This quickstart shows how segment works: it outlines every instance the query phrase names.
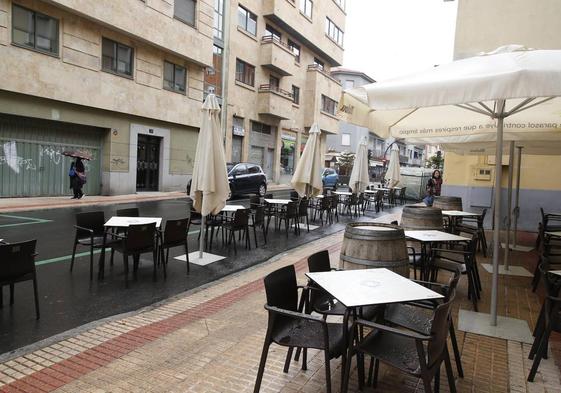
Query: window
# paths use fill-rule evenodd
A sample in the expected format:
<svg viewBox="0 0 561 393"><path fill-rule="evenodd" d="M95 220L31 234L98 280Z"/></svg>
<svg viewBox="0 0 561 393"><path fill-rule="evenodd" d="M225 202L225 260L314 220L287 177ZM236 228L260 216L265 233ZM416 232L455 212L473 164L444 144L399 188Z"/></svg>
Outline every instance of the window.
<svg viewBox="0 0 561 393"><path fill-rule="evenodd" d="M319 59L315 57L314 58L314 65L321 70L324 70L324 62Z"/></svg>
<svg viewBox="0 0 561 393"><path fill-rule="evenodd" d="M248 169L248 173L251 174L257 174L261 173L261 171L259 167L255 165L247 165Z"/></svg>
<svg viewBox="0 0 561 393"><path fill-rule="evenodd" d="M267 24L266 26L265 37L272 37L273 40L279 42L281 41L281 36L282 36L280 32L274 28Z"/></svg>
<svg viewBox="0 0 561 393"><path fill-rule="evenodd" d="M343 35L344 35L343 31L339 28L328 18L326 18L326 34L334 41L338 44L338 45L343 46Z"/></svg>
<svg viewBox="0 0 561 393"><path fill-rule="evenodd" d="M336 111L337 103L336 101L324 95L322 95L322 111L326 112L332 115L335 115Z"/></svg>
<svg viewBox="0 0 561 393"><path fill-rule="evenodd" d="M279 90L280 82L279 78L276 77L272 75L270 75L269 80L269 84L270 90L278 91Z"/></svg>
<svg viewBox="0 0 561 393"><path fill-rule="evenodd" d="M255 36L257 32L257 16L248 10L241 6L238 6L238 26L249 33Z"/></svg>
<svg viewBox="0 0 561 393"><path fill-rule="evenodd" d="M130 47L116 42L106 38L102 38L102 67L103 71L114 73L120 75L131 77L133 68L133 49Z"/></svg>
<svg viewBox="0 0 561 393"><path fill-rule="evenodd" d="M223 26L224 18L223 20L224 4L224 0L214 0L214 21L213 32L215 37L221 40L223 39Z"/></svg>
<svg viewBox="0 0 561 393"><path fill-rule="evenodd" d="M341 137L341 145L346 146L350 146L351 142L351 135L349 134L342 134Z"/></svg>
<svg viewBox="0 0 561 393"><path fill-rule="evenodd" d="M295 57L296 62L300 62L300 58L301 50L300 46L291 40L289 38L288 42L288 46L290 50L291 50Z"/></svg>
<svg viewBox="0 0 561 393"><path fill-rule="evenodd" d="M43 52L57 55L59 51L58 47L59 27L58 20L37 12L32 11L13 4L12 41L14 44L34 49Z"/></svg>
<svg viewBox="0 0 561 393"><path fill-rule="evenodd" d="M239 59L236 59L236 81L238 81L251 86L254 86L255 72L255 67Z"/></svg>
<svg viewBox="0 0 561 393"><path fill-rule="evenodd" d="M243 136L245 135L244 124L244 119L240 117L234 116L233 119L233 135L240 136L244 137Z"/></svg>
<svg viewBox="0 0 561 393"><path fill-rule="evenodd" d="M345 90L354 88L355 84L355 81L353 80L345 80L343 84L343 89Z"/></svg>
<svg viewBox="0 0 561 393"><path fill-rule="evenodd" d="M186 93L186 68L166 61L164 61L164 89L182 93Z"/></svg>
<svg viewBox="0 0 561 393"><path fill-rule="evenodd" d="M300 0L300 11L306 16L311 19L312 17L313 1L311 0Z"/></svg>
<svg viewBox="0 0 561 393"><path fill-rule="evenodd" d="M248 173L247 166L244 164L238 164L234 169L232 172L232 175L238 176L240 175L244 175Z"/></svg>
<svg viewBox="0 0 561 393"><path fill-rule="evenodd" d="M296 104L300 104L299 97L300 92L300 88L294 85L292 85L292 90L293 102Z"/></svg>
<svg viewBox="0 0 561 393"><path fill-rule="evenodd" d="M174 17L179 20L183 22L192 26L195 26L196 16L196 0L174 0Z"/></svg>
<svg viewBox="0 0 561 393"><path fill-rule="evenodd" d="M253 132L270 135L271 133L271 126L269 125L257 122L252 122L252 132Z"/></svg>
<svg viewBox="0 0 561 393"><path fill-rule="evenodd" d="M339 5L344 11L346 8L346 0L334 0L337 5Z"/></svg>

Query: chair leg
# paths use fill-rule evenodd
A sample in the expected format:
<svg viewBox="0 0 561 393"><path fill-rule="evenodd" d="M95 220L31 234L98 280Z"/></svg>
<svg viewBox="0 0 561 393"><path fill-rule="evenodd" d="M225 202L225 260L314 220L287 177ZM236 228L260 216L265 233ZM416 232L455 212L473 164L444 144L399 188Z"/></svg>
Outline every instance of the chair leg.
<svg viewBox="0 0 561 393"><path fill-rule="evenodd" d="M124 251L123 254L123 259L125 275L125 281L128 282L128 275L129 271L128 260L128 253L127 255Z"/></svg>
<svg viewBox="0 0 561 393"><path fill-rule="evenodd" d="M189 259L188 244L186 239L185 243L184 248L185 246L186 260L187 275L189 275L190 271L190 264ZM167 260L166 263L167 265Z"/></svg>
<svg viewBox="0 0 561 393"><path fill-rule="evenodd" d="M449 388L450 393L456 393L456 390L455 381L452 368L448 350L446 349L445 361L445 365L447 377Z"/></svg>
<svg viewBox="0 0 561 393"><path fill-rule="evenodd" d="M254 239L255 243L255 247L258 248L257 238L256 231L256 227L254 223L253 227Z"/></svg>
<svg viewBox="0 0 561 393"><path fill-rule="evenodd" d="M93 269L94 257L93 250L94 252L93 244L90 249L90 281L93 280Z"/></svg>
<svg viewBox="0 0 561 393"><path fill-rule="evenodd" d="M550 329L548 327L541 338L540 343L529 374L528 379L529 382L533 382L541 361L541 359L545 357L547 350L548 345L547 345L549 338L550 333Z"/></svg>
<svg viewBox="0 0 561 393"><path fill-rule="evenodd" d="M285 358L285 363L283 371L284 373L288 373L292 356L294 347L289 347L287 353L286 360Z"/></svg>
<svg viewBox="0 0 561 393"><path fill-rule="evenodd" d="M326 388L326 393L331 393L331 378L330 361L329 352L326 348L326 350L324 350L325 364Z"/></svg>
<svg viewBox="0 0 561 393"><path fill-rule="evenodd" d="M260 361L258 371L254 388L254 393L259 393L262 380L264 372L270 344L269 331L263 345L263 347Z"/></svg>
<svg viewBox="0 0 561 393"><path fill-rule="evenodd" d="M440 393L440 367L436 372L435 376L434 377L434 393Z"/></svg>
<svg viewBox="0 0 561 393"><path fill-rule="evenodd" d="M76 238L74 244L73 249L71 261L70 270L71 273L73 270L73 268L75 260L75 256L77 245L78 243Z"/></svg>
<svg viewBox="0 0 561 393"><path fill-rule="evenodd" d="M10 291L10 305L11 307L14 303L14 297L15 285L16 284L12 283L9 285Z"/></svg>
<svg viewBox="0 0 561 393"><path fill-rule="evenodd" d="M451 320L449 329L450 337L454 354L455 361L458 374L459 377L462 378L464 377L463 369L461 360L461 356L459 350L455 332L453 321L452 322Z"/></svg>
<svg viewBox="0 0 561 393"><path fill-rule="evenodd" d="M431 378L427 375L422 375L422 377L425 393L432 393L433 391L431 384Z"/></svg>
<svg viewBox="0 0 561 393"><path fill-rule="evenodd" d="M39 302L38 289L37 280L35 276L33 279L34 298L35 302L36 318L38 321L40 318L40 313Z"/></svg>

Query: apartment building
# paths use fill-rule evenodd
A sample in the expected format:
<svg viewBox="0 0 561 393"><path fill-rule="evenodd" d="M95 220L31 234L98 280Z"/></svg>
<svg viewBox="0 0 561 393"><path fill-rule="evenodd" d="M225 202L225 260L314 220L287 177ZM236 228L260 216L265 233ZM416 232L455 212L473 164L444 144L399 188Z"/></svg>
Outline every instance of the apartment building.
<svg viewBox="0 0 561 393"><path fill-rule="evenodd" d="M345 20L345 0L216 0L215 5L214 44L214 68L207 71L206 84L207 91L215 91L220 96L218 70L223 65L221 57L225 46L229 46L227 129L225 144L227 160L232 162L247 161L261 165L270 181L284 184L289 183L308 137L308 132L313 123L318 123L323 135L338 133L337 104L341 91L341 84L329 74L332 67L342 64ZM223 5L225 1L229 1L230 19L229 42L224 43Z"/></svg>
<svg viewBox="0 0 561 393"><path fill-rule="evenodd" d="M491 2L483 0L458 0L458 6L454 53L456 60L491 51L500 46L511 44L521 44L530 48L543 49L561 49L561 25L557 22L561 14L561 2L554 0L542 0L538 4L532 0L498 0ZM539 156L522 153L520 195L520 211L519 228L526 230L535 231L541 218L539 208L543 207L546 212L559 210L559 201L561 197L561 156ZM462 196L465 208L488 208L492 206L495 164L495 156L464 156L451 153L445 153L443 192L449 195ZM502 169L503 189L508 187L509 158L507 153L503 158ZM506 190L502 191L505 197L502 206L506 206ZM503 211L501 216L506 217L508 213Z"/></svg>
<svg viewBox="0 0 561 393"><path fill-rule="evenodd" d="M184 190L192 168L200 120L205 68L213 66L213 0L0 0L0 196L65 195L68 191L68 171L70 159L62 155L63 151L76 149L88 151L94 158L86 163L88 178L86 194L122 194L151 190Z"/></svg>

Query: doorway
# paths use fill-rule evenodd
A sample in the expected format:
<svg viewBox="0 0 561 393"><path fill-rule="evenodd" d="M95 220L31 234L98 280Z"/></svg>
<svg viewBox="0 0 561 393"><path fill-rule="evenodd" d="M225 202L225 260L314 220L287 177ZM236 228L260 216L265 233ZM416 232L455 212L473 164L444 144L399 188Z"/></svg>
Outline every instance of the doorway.
<svg viewBox="0 0 561 393"><path fill-rule="evenodd" d="M162 138L143 134L138 134L137 153L137 165L136 188L137 191L158 191L159 187L160 150L160 142Z"/></svg>

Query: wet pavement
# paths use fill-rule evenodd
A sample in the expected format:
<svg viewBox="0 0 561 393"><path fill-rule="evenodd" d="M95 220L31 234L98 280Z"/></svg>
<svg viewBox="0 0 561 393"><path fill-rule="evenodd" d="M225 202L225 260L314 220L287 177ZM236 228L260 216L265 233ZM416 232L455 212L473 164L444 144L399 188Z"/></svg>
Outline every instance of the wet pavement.
<svg viewBox="0 0 561 393"><path fill-rule="evenodd" d="M31 282L16 284L14 306L8 306L8 289L4 289L4 306L0 311L0 354L5 353L91 322L151 305L185 291L195 288L256 264L298 246L344 229L345 223L357 220L340 215L340 222L324 226L307 233L304 229L299 237L290 232L287 238L284 231L275 233L272 222L267 245L263 245L263 241L258 231L259 248L255 249L252 235L252 250L245 250L240 241L237 256L217 242L212 252L228 258L203 267L191 264L191 272L187 277L185 263L172 258L185 253L181 247L171 249L167 279L164 279L160 270L157 281L152 281L152 262L150 254L142 255L137 277L125 287L124 272L121 254L116 253L114 266L110 267L106 258L105 280L89 280L89 254L87 248L78 249L83 256L77 259L72 274L69 270L74 234L75 213L86 211L103 210L107 219L113 215L116 209L139 207L141 216L161 217L165 220L186 216L186 198L171 200L102 206L91 206L87 207L0 214L0 237L12 242L36 238L38 256L36 260L41 312L41 320L35 321ZM198 250L197 233L198 227L193 227L189 238L189 251ZM248 198L240 198L230 203L249 205ZM288 198L288 191L275 192L275 197ZM377 216L369 211L361 220ZM95 254L95 273L99 254Z"/></svg>

